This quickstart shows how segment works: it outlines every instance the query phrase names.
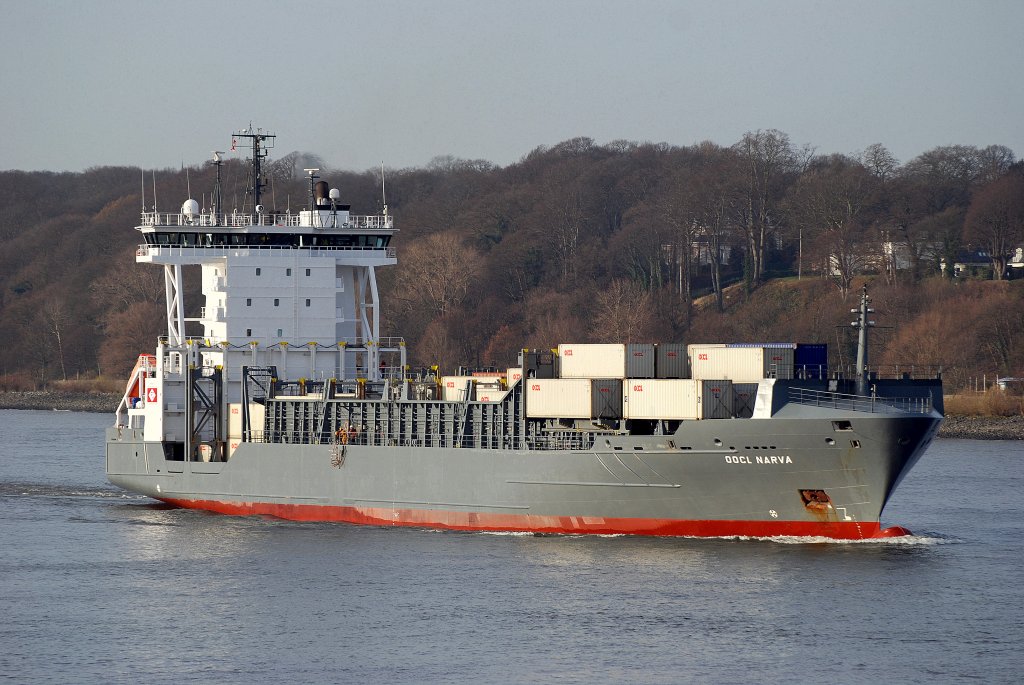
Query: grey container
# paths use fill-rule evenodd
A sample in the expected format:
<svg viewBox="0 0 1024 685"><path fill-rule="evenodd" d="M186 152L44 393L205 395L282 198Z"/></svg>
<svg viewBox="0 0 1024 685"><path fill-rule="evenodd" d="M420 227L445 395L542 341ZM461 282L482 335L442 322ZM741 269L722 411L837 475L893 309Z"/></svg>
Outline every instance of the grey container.
<svg viewBox="0 0 1024 685"><path fill-rule="evenodd" d="M758 387L758 383L733 383L733 415L737 418L749 418L752 416L757 394Z"/></svg>
<svg viewBox="0 0 1024 685"><path fill-rule="evenodd" d="M703 380L701 384L701 419L719 419L732 418L733 412L733 384L731 380Z"/></svg>
<svg viewBox="0 0 1024 685"><path fill-rule="evenodd" d="M656 353L655 378L669 378L684 379L690 377L686 345L682 343L659 343L656 347Z"/></svg>
<svg viewBox="0 0 1024 685"><path fill-rule="evenodd" d="M633 343L626 346L626 360L625 376L628 378L655 378L655 346L652 344L643 344Z"/></svg>
<svg viewBox="0 0 1024 685"><path fill-rule="evenodd" d="M591 393L592 403L592 417L599 419L621 419L623 415L623 387L621 379L592 379Z"/></svg>

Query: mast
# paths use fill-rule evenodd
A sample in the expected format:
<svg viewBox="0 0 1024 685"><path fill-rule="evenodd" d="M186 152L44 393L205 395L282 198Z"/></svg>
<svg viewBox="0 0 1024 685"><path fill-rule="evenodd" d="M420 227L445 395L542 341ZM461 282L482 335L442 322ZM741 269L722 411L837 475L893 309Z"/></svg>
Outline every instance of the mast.
<svg viewBox="0 0 1024 685"><path fill-rule="evenodd" d="M213 151L213 160L209 163L216 167L216 183L212 200L213 207L214 225L219 225L218 215L223 211L222 206L223 202L222 197L222 182L221 173L223 164L221 156L224 153L220 151Z"/></svg>
<svg viewBox="0 0 1024 685"><path fill-rule="evenodd" d="M875 326L875 322L868 320L868 314L874 313L874 309L868 307L870 301L865 283L862 289L861 303L859 309L850 309L851 313L856 313L858 316L856 321L851 322L851 326L858 330L857 363L857 395L867 395L868 369L868 343L867 332L868 328Z"/></svg>
<svg viewBox="0 0 1024 685"><path fill-rule="evenodd" d="M262 160L267 157L269 148L273 147L273 142L277 135L265 133L260 129L253 130L251 123L249 129L234 133L235 138L247 138L251 140L249 144L252 148L251 170L249 186L246 190L247 195L251 192L253 196L253 210L260 206L262 190L267 186L263 179ZM237 145L233 139L233 148Z"/></svg>

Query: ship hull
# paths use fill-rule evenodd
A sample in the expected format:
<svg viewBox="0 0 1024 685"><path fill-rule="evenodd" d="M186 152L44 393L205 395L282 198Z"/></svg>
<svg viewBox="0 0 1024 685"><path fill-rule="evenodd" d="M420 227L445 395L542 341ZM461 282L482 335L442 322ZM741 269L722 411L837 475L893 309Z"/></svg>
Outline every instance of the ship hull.
<svg viewBox="0 0 1024 685"><path fill-rule="evenodd" d="M161 444L143 442L141 431L109 429L106 471L113 484L178 506L238 515L265 515L295 520L465 530L680 536L817 536L839 539L865 539L890 534L880 524L881 513L894 488L932 441L942 417L847 413L851 428L836 433L836 413L805 410L791 417L687 422L676 434L665 436L625 436L601 441L590 450L515 450L390 446L242 443L227 462L195 462L166 460ZM827 493L827 503L807 501L807 492Z"/></svg>

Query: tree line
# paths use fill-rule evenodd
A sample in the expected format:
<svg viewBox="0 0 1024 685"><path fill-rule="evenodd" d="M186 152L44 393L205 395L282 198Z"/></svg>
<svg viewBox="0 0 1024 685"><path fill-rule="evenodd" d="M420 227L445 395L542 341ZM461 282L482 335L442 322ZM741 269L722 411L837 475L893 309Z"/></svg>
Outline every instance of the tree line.
<svg viewBox="0 0 1024 685"><path fill-rule="evenodd" d="M1024 376L1024 328L1021 287L1008 280L1016 248L1024 246L1024 167L1005 146L941 146L902 164L880 143L852 155L819 155L775 129L750 132L730 147L707 142L691 146L616 141L603 146L582 137L535 149L510 166L442 156L421 168L358 172L334 170L310 154L292 153L270 163L262 203L279 212L306 207L309 185L301 169L316 167L357 214L382 212L384 184L389 212L396 217L399 266L379 271L385 331L408 339L413 364L509 366L520 348L590 341L823 341L832 344L836 360L848 353L850 293L867 279L885 322L895 327L881 331L878 361L915 366L942 365L953 378L984 372ZM124 375L140 352L150 351L165 322L161 269L134 263L139 210L175 211L190 194L208 209L214 184L213 166L197 165L186 169L150 171L108 166L75 173L0 171L0 333L5 341L2 374L23 376L40 385L58 378ZM222 166L225 210L252 211L245 161L235 158ZM987 258L985 267L955 274L954 267L968 249ZM190 302L201 307L194 276Z"/></svg>

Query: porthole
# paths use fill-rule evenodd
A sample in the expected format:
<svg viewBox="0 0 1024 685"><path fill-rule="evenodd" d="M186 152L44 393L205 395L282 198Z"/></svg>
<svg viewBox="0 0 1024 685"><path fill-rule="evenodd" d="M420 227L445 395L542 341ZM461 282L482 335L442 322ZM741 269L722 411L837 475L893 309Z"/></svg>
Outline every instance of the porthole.
<svg viewBox="0 0 1024 685"><path fill-rule="evenodd" d="M835 440L830 437L825 439L826 443L831 446L835 445Z"/></svg>

